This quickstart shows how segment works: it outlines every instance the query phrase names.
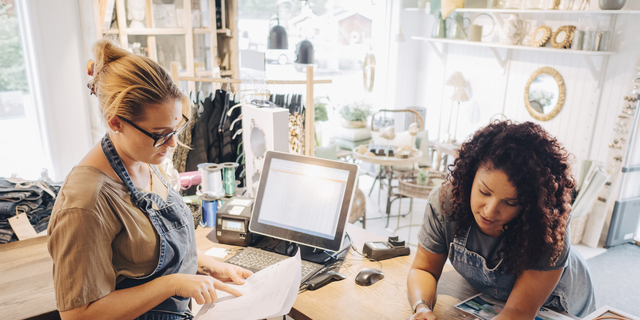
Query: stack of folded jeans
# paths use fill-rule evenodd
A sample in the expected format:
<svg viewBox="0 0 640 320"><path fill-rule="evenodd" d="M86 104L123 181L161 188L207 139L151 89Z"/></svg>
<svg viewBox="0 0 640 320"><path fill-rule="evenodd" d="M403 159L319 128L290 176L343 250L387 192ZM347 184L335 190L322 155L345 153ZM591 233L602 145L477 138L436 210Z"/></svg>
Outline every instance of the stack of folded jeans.
<svg viewBox="0 0 640 320"><path fill-rule="evenodd" d="M46 230L55 200L55 198L61 186L48 183L41 180L35 181L29 181L18 178L0 178L0 243L6 243L19 240L10 225L8 219L19 214L25 213L37 233Z"/></svg>

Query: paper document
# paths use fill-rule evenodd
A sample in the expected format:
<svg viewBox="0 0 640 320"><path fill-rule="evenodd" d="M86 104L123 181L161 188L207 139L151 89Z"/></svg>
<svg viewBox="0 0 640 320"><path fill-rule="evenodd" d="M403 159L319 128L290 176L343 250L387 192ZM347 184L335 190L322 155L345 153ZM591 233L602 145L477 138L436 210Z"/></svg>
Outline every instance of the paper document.
<svg viewBox="0 0 640 320"><path fill-rule="evenodd" d="M456 308L484 320L491 320L503 310L505 302L493 298L484 294L479 294L455 305ZM563 315L542 306L534 320L572 320L572 318Z"/></svg>
<svg viewBox="0 0 640 320"><path fill-rule="evenodd" d="M249 320L262 319L282 316L289 313L297 297L301 276L301 264L300 251L296 255L262 270L249 277L243 285L227 284L244 294L239 298L223 291L217 290L218 300L213 303L203 305L194 319L199 320L218 319L233 320L238 319Z"/></svg>

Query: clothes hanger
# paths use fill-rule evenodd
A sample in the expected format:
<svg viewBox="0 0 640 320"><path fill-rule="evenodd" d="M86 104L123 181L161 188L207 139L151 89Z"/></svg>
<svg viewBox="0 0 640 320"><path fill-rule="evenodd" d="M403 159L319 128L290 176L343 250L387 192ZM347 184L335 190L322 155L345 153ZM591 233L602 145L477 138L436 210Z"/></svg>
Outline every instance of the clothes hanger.
<svg viewBox="0 0 640 320"><path fill-rule="evenodd" d="M239 164L242 164L240 163L243 159L243 158L245 155L244 150L237 158L235 162Z"/></svg>
<svg viewBox="0 0 640 320"><path fill-rule="evenodd" d="M234 109L239 107L243 105L244 105L248 104L244 102L240 102L238 103L232 107L227 111L227 116L231 116L232 113Z"/></svg>
<svg viewBox="0 0 640 320"><path fill-rule="evenodd" d="M234 125L239 121L242 120L243 116L243 114L240 115L240 116L231 123L229 130L233 130Z"/></svg>
<svg viewBox="0 0 640 320"><path fill-rule="evenodd" d="M268 100L257 99L253 99L251 102L251 104L256 106L259 108L277 108L278 106L274 103Z"/></svg>
<svg viewBox="0 0 640 320"><path fill-rule="evenodd" d="M237 136L238 135L242 133L243 131L243 129L241 128L237 130L232 137L232 139L235 139Z"/></svg>

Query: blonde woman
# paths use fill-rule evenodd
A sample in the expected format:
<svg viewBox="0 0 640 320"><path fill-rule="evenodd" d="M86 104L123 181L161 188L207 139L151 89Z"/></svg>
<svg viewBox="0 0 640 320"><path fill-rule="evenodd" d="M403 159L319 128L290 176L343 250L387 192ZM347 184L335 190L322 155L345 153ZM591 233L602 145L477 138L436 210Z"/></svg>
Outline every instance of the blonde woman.
<svg viewBox="0 0 640 320"><path fill-rule="evenodd" d="M62 319L189 319L193 317L188 307L190 297L200 304L209 303L217 300L216 289L238 296L242 294L222 282L229 281L240 284L253 273L241 268L216 261L198 252L196 246L191 212L155 166L161 163L170 149L176 146L176 136L185 128L187 120L188 101L164 69L150 59L130 53L117 47L107 40L100 40L94 46L95 66L88 66L88 74L94 77L88 86L98 97L102 115L108 127L108 133L69 173L56 201L48 230L49 237L48 248L54 262L53 275L57 306Z"/></svg>

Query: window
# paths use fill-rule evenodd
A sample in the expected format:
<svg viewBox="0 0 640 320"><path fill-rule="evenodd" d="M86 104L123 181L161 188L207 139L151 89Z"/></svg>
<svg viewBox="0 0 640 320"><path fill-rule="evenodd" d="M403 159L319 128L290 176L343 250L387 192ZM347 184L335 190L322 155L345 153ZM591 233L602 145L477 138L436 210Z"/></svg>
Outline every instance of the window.
<svg viewBox="0 0 640 320"><path fill-rule="evenodd" d="M332 85L315 85L314 97L329 97L333 110L328 110L329 122L320 125L326 127L325 132L331 132L330 127L339 126L339 118L338 109L343 105L365 100L371 103L374 108L383 108L386 95L386 87L384 81L386 72L389 43L388 4L384 1L361 0L345 1L317 0L302 1L294 0L239 0L239 49L265 52L267 62L266 75L268 79L305 79L306 67L297 63L296 47L303 40L310 40L314 49L314 58L315 78L332 79ZM288 49L267 49L267 43L270 29L277 24L283 26L287 32L288 42ZM366 90L363 78L370 79L371 67L365 67L366 56L374 57L376 65L374 83L371 91ZM304 87L297 88L284 88L278 87L269 88L272 94L282 90L295 91L283 93L304 93ZM328 141L328 135L323 135L321 144L326 145Z"/></svg>
<svg viewBox="0 0 640 320"><path fill-rule="evenodd" d="M42 168L50 168L43 146L43 139L33 91L28 74L29 69L25 59L24 36L19 11L14 0L0 0L0 151L0 177L8 177L14 174L26 179L34 180L39 178Z"/></svg>

